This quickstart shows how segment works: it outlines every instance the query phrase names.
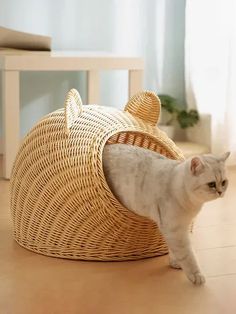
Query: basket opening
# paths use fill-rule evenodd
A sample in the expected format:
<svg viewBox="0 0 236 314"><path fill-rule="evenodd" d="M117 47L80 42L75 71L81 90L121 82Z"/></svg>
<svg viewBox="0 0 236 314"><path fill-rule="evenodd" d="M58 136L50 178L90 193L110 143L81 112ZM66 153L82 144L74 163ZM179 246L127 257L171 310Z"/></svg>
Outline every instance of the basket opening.
<svg viewBox="0 0 236 314"><path fill-rule="evenodd" d="M110 137L104 145L120 144L124 144L136 146L156 152L170 159L174 159L174 156L169 152L165 146L156 139L148 134L142 133L138 131L125 131L114 134ZM108 181L104 172L104 169L102 169L103 173L103 178L102 183L105 191L109 194L109 198L116 207L121 211L130 217L132 216L132 220L140 220L139 215L134 213L134 212L127 208L123 205L115 194ZM151 221L147 218L142 217L142 220ZM107 193L106 196L107 198Z"/></svg>
<svg viewBox="0 0 236 314"><path fill-rule="evenodd" d="M106 143L106 145L113 144L125 144L132 145L148 149L158 153L167 157L168 158L173 159L173 157L168 150L155 139L145 134L139 132L125 131L127 132L123 132L117 133L110 137Z"/></svg>

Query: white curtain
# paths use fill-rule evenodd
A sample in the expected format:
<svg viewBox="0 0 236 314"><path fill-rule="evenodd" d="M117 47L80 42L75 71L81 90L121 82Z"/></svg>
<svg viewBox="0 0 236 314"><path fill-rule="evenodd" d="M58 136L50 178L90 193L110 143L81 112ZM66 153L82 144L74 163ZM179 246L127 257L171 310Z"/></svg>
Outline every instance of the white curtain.
<svg viewBox="0 0 236 314"><path fill-rule="evenodd" d="M186 98L189 107L195 107L202 113L210 113L212 118L211 143L212 153L220 153L224 151L231 151L230 164L236 164L236 0L186 0L186 31L185 52L186 74Z"/></svg>

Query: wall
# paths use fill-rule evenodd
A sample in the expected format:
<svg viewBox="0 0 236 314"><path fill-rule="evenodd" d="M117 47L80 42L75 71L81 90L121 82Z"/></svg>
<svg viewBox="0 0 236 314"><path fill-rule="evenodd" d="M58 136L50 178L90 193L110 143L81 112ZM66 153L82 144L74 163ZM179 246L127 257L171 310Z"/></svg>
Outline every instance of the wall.
<svg viewBox="0 0 236 314"><path fill-rule="evenodd" d="M22 31L48 35L53 37L53 49L64 50L105 50L118 53L135 55L144 57L146 66L144 88L160 92L170 93L184 103L184 20L185 0L66 0L23 0L19 1L9 0L0 0L0 25ZM62 106L65 94L70 88L75 87L81 92L83 101L86 102L86 73L48 72L26 72L21 74L21 137L25 134L41 116ZM101 104L122 107L127 99L127 74L120 71L116 73L102 73L101 98Z"/></svg>

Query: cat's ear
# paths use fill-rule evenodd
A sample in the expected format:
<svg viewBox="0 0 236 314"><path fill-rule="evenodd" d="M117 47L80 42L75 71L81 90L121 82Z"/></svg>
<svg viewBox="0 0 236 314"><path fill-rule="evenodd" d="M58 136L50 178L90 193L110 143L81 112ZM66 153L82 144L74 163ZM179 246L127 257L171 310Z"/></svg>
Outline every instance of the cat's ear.
<svg viewBox="0 0 236 314"><path fill-rule="evenodd" d="M191 164L190 168L193 175L197 176L203 172L205 167L203 162L201 158L199 157L193 157L191 160Z"/></svg>
<svg viewBox="0 0 236 314"><path fill-rule="evenodd" d="M225 152L227 153L222 154L219 159L221 159L219 160L225 162L230 155L230 152Z"/></svg>

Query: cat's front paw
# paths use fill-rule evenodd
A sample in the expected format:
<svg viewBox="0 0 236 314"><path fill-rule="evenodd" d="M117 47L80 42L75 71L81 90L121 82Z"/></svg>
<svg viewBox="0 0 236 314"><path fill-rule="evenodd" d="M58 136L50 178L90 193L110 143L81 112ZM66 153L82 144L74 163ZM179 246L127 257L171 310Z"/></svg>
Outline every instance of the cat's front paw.
<svg viewBox="0 0 236 314"><path fill-rule="evenodd" d="M171 258L169 262L170 266L171 267L175 269L181 269L181 267L177 262L176 260L172 259Z"/></svg>
<svg viewBox="0 0 236 314"><path fill-rule="evenodd" d="M189 280L194 284L197 285L201 285L205 283L205 277L199 272L196 273L188 275Z"/></svg>

